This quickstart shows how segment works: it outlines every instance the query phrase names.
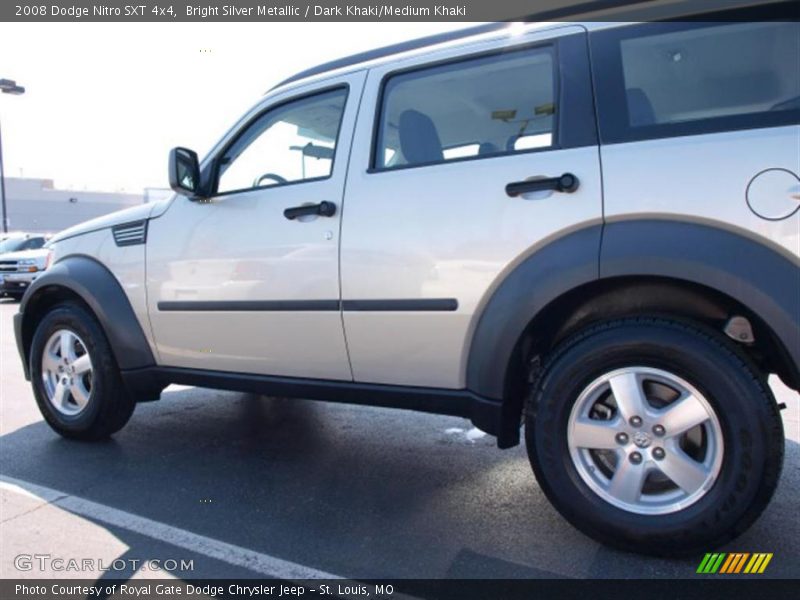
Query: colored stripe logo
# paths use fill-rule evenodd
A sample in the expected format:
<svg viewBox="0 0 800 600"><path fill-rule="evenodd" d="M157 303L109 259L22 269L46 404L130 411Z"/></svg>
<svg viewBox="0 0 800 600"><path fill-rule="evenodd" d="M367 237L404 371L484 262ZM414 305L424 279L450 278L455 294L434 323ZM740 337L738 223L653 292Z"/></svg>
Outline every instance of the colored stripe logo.
<svg viewBox="0 0 800 600"><path fill-rule="evenodd" d="M773 556L773 553L706 553L696 571L699 574L759 574L764 573Z"/></svg>

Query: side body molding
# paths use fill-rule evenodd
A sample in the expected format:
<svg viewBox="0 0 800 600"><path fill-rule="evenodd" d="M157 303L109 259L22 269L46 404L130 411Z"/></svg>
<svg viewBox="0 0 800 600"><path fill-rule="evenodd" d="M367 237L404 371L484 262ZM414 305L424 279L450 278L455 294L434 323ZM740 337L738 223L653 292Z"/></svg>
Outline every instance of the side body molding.
<svg viewBox="0 0 800 600"><path fill-rule="evenodd" d="M578 286L597 279L599 275L598 264L602 230L599 224L572 232L547 244L526 258L509 273L493 293L480 316L471 341L467 365L466 388L482 397L500 402L504 400L507 372L511 357L522 333L537 313L558 297Z"/></svg>
<svg viewBox="0 0 800 600"><path fill-rule="evenodd" d="M149 345L124 291L114 275L102 264L91 258L82 255L68 257L55 264L33 282L23 298L15 319L15 325L17 341L28 379L28 356L34 327L33 316L39 304L47 301L51 293L59 288L65 288L78 296L87 304L99 321L109 341L118 364L123 371L153 366L155 362Z"/></svg>
<svg viewBox="0 0 800 600"><path fill-rule="evenodd" d="M697 283L724 293L748 308L770 328L787 353L791 369L790 377L797 383L800 376L800 262L786 253L739 233L706 224L654 219L609 222L604 229L600 266L600 278L642 275L662 276Z"/></svg>

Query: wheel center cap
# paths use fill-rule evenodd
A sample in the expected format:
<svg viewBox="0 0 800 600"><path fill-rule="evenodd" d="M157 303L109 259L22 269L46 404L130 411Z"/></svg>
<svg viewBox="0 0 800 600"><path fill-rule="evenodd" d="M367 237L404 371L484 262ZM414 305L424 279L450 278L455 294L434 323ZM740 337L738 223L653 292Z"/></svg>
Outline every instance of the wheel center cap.
<svg viewBox="0 0 800 600"><path fill-rule="evenodd" d="M646 448L650 446L652 442L650 435L641 431L637 431L633 436L633 441L636 446L640 448Z"/></svg>

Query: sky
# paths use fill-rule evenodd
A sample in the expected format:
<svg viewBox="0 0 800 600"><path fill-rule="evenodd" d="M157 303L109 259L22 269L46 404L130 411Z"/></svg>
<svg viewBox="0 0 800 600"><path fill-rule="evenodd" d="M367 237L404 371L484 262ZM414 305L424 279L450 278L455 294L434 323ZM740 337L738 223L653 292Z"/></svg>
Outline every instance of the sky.
<svg viewBox="0 0 800 600"><path fill-rule="evenodd" d="M68 189L141 192L144 187L167 188L167 151L177 145L193 148L202 157L223 133L273 85L299 71L342 56L417 37L469 26L465 23L143 23L0 23L0 78L12 79L27 89L23 96L0 94L0 122L6 176L54 179L56 187Z"/></svg>

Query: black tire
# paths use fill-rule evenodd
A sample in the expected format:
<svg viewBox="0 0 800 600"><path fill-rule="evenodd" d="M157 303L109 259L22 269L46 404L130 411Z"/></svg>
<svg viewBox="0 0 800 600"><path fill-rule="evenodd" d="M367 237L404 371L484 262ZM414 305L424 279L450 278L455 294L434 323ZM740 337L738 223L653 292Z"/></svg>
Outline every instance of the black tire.
<svg viewBox="0 0 800 600"><path fill-rule="evenodd" d="M783 426L775 400L762 374L731 342L715 332L696 325L659 318L634 318L606 322L589 328L558 347L546 363L527 400L525 416L527 450L535 475L548 499L569 522L599 542L624 550L660 556L679 556L708 551L735 538L752 525L770 501L779 479L784 455ZM640 514L617 507L593 491L579 473L570 454L567 431L570 414L583 389L603 374L637 365L674 373L702 393L717 416L725 447L719 473L712 486L695 503L674 512L656 515Z"/></svg>
<svg viewBox="0 0 800 600"><path fill-rule="evenodd" d="M96 440L105 438L121 429L130 419L136 404L123 385L118 367L109 343L99 323L86 309L76 303L65 303L56 306L47 313L37 327L32 341L30 359L32 385L39 409L50 427L64 437L81 440ZM92 363L91 393L86 407L76 415L66 415L56 410L48 398L42 376L42 358L45 345L52 335L63 328L75 332L84 343Z"/></svg>

